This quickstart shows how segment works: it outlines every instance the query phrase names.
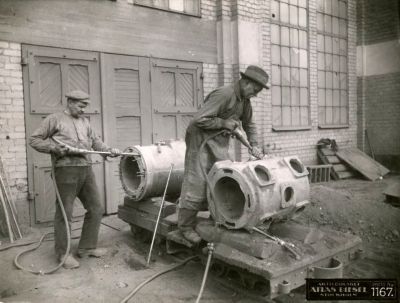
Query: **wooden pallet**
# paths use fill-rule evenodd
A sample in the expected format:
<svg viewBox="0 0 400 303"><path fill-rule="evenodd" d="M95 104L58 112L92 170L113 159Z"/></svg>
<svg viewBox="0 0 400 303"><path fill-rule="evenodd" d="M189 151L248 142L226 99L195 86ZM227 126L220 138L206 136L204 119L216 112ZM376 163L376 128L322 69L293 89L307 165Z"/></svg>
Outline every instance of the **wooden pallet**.
<svg viewBox="0 0 400 303"><path fill-rule="evenodd" d="M323 164L331 164L332 166L331 171L330 169L332 179L337 180L349 178L356 176L353 170L339 158L336 156L336 152L330 148L324 147L323 148L319 148L317 152L318 157Z"/></svg>

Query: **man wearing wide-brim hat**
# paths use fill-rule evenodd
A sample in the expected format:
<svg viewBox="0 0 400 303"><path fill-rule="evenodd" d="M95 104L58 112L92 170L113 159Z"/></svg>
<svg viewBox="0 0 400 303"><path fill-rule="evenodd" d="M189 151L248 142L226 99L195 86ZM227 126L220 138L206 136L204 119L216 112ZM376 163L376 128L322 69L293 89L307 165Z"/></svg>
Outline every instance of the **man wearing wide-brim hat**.
<svg viewBox="0 0 400 303"><path fill-rule="evenodd" d="M108 147L96 134L92 128L87 118L83 116L87 107L90 103L89 94L76 90L66 94L67 104L65 111L51 114L44 119L39 128L34 131L30 138L30 145L37 151L51 154L51 158L54 169L56 184L67 216L69 227L71 224L74 200L79 197L86 211L77 253L81 257L87 256L100 257L106 253L105 248L97 248L98 234L102 216L104 212L103 207L100 202L99 194L91 164L90 154L82 153L82 150L109 151L113 157L121 153L118 149ZM56 209L54 223L54 234L56 255L60 262L64 261L63 266L70 269L79 267L79 263L71 253L67 254L67 231L60 207L56 202Z"/></svg>
<svg viewBox="0 0 400 303"><path fill-rule="evenodd" d="M186 145L184 178L179 203L178 226L185 238L194 243L198 243L201 239L194 229L196 222L197 211L207 210L206 183L200 167L205 167L207 174L215 162L230 159L228 151L230 136L219 135L207 141L199 157L198 153L201 145L206 138L223 130L231 131L241 126L246 133L249 142L252 147L251 152L254 157L261 158L261 153L258 148L257 135L250 98L255 97L263 88L270 89L267 85L269 75L259 66L249 65L245 71L240 73L241 79L234 84L218 88L210 93L206 98L202 107L197 113L187 128L185 139ZM198 160L201 159L201 165Z"/></svg>

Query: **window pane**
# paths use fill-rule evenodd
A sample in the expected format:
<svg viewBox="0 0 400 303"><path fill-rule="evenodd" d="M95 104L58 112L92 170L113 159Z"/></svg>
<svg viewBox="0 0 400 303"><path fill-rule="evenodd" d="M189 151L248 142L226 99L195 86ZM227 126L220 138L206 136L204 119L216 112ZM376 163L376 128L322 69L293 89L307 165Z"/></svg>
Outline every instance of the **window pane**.
<svg viewBox="0 0 400 303"><path fill-rule="evenodd" d="M297 126L300 125L300 108L297 106L293 107L291 109L292 113L291 111L292 126L293 125Z"/></svg>
<svg viewBox="0 0 400 303"><path fill-rule="evenodd" d="M272 89L272 105L281 105L281 87L279 86L273 86Z"/></svg>
<svg viewBox="0 0 400 303"><path fill-rule="evenodd" d="M317 50L321 52L325 51L324 50L324 36L322 35L318 35L317 38Z"/></svg>
<svg viewBox="0 0 400 303"><path fill-rule="evenodd" d="M339 56L335 55L333 57L333 71L334 71L338 72L339 70Z"/></svg>
<svg viewBox="0 0 400 303"><path fill-rule="evenodd" d="M347 12L346 3L343 1L339 1L339 17L342 18L348 19L347 18Z"/></svg>
<svg viewBox="0 0 400 303"><path fill-rule="evenodd" d="M300 85L299 78L299 69L295 68L291 68L291 86L298 86Z"/></svg>
<svg viewBox="0 0 400 303"><path fill-rule="evenodd" d="M332 20L331 16L326 15L325 14L324 19L325 32L330 33L332 32Z"/></svg>
<svg viewBox="0 0 400 303"><path fill-rule="evenodd" d="M184 5L183 0L177 0L173 1L170 1L169 6L170 9L173 10L179 11L182 12L184 11Z"/></svg>
<svg viewBox="0 0 400 303"><path fill-rule="evenodd" d="M344 107L347 106L348 102L347 97L347 91L343 90L340 90L340 106Z"/></svg>
<svg viewBox="0 0 400 303"><path fill-rule="evenodd" d="M305 31L299 30L299 47L305 49L307 49L308 48L307 43L307 32Z"/></svg>
<svg viewBox="0 0 400 303"><path fill-rule="evenodd" d="M274 126L278 126L282 125L281 108L282 107L274 106L272 108L272 114L273 124Z"/></svg>
<svg viewBox="0 0 400 303"><path fill-rule="evenodd" d="M306 50L301 49L299 50L300 54L299 52L300 57L300 61L299 66L302 67L307 68L308 66L308 54Z"/></svg>
<svg viewBox="0 0 400 303"><path fill-rule="evenodd" d="M325 88L325 72L321 71L318 71L318 87L321 88Z"/></svg>
<svg viewBox="0 0 400 303"><path fill-rule="evenodd" d="M331 125L332 125L333 121L332 112L332 107L326 107L326 124Z"/></svg>
<svg viewBox="0 0 400 303"><path fill-rule="evenodd" d="M332 53L332 38L327 36L325 36L325 52L328 53Z"/></svg>
<svg viewBox="0 0 400 303"><path fill-rule="evenodd" d="M343 124L347 124L348 122L347 116L348 118L347 108L341 108L340 111L340 123Z"/></svg>
<svg viewBox="0 0 400 303"><path fill-rule="evenodd" d="M281 27L281 44L287 46L289 46L289 28L287 27Z"/></svg>
<svg viewBox="0 0 400 303"><path fill-rule="evenodd" d="M274 20L279 20L279 2L277 1L272 1L271 8L271 18Z"/></svg>
<svg viewBox="0 0 400 303"><path fill-rule="evenodd" d="M299 65L299 49L295 48L291 48L291 66L298 67Z"/></svg>
<svg viewBox="0 0 400 303"><path fill-rule="evenodd" d="M335 72L333 74L333 87L334 89L338 89L340 88L339 77L339 73Z"/></svg>
<svg viewBox="0 0 400 303"><path fill-rule="evenodd" d="M347 41L343 39L340 39L340 44L339 42L340 48L340 54L343 55L347 55Z"/></svg>
<svg viewBox="0 0 400 303"><path fill-rule="evenodd" d="M326 76L325 74L326 80L326 88L332 88L332 72L326 72Z"/></svg>
<svg viewBox="0 0 400 303"><path fill-rule="evenodd" d="M339 16L339 5L338 0L332 0L332 15L335 16Z"/></svg>
<svg viewBox="0 0 400 303"><path fill-rule="evenodd" d="M298 3L298 1L296 0L289 0L289 3L293 5L297 5Z"/></svg>
<svg viewBox="0 0 400 303"><path fill-rule="evenodd" d="M325 54L325 70L330 71L332 71L332 55L329 54Z"/></svg>
<svg viewBox="0 0 400 303"><path fill-rule="evenodd" d="M290 31L290 46L295 47L299 47L299 34L297 29L291 28Z"/></svg>
<svg viewBox="0 0 400 303"><path fill-rule="evenodd" d="M346 72L347 70L347 58L344 56L340 56L340 71L342 72Z"/></svg>
<svg viewBox="0 0 400 303"><path fill-rule="evenodd" d="M272 57L272 64L276 64L279 65L280 63L280 55L281 57L280 51L280 47L277 45L272 45L271 49Z"/></svg>
<svg viewBox="0 0 400 303"><path fill-rule="evenodd" d="M297 106L301 103L300 102L299 88L295 87L292 87L291 90L291 105L293 106Z"/></svg>
<svg viewBox="0 0 400 303"><path fill-rule="evenodd" d="M281 83L280 79L281 77L280 72L280 68L277 66L276 65L272 65L272 80L271 78L272 85L280 85Z"/></svg>
<svg viewBox="0 0 400 303"><path fill-rule="evenodd" d="M320 31L324 31L324 15L320 13L317 13L317 30Z"/></svg>
<svg viewBox="0 0 400 303"><path fill-rule="evenodd" d="M280 30L278 25L271 24L271 43L276 44L280 44Z"/></svg>
<svg viewBox="0 0 400 303"><path fill-rule="evenodd" d="M199 0L185 0L185 12L197 15L199 14Z"/></svg>
<svg viewBox="0 0 400 303"><path fill-rule="evenodd" d="M339 33L339 19L335 17L333 17L332 20L332 33L336 35L340 34Z"/></svg>
<svg viewBox="0 0 400 303"><path fill-rule="evenodd" d="M308 107L301 107L300 109L301 125L309 125L308 112Z"/></svg>
<svg viewBox="0 0 400 303"><path fill-rule="evenodd" d="M332 90L328 89L326 91L326 106L328 107L332 106Z"/></svg>
<svg viewBox="0 0 400 303"><path fill-rule="evenodd" d="M300 88L300 105L305 106L309 105L308 104L308 89L306 88Z"/></svg>
<svg viewBox="0 0 400 303"><path fill-rule="evenodd" d="M326 105L325 100L325 89L318 89L318 106L324 106Z"/></svg>
<svg viewBox="0 0 400 303"><path fill-rule="evenodd" d="M280 21L286 23L288 23L289 20L288 5L284 3L280 3Z"/></svg>
<svg viewBox="0 0 400 303"><path fill-rule="evenodd" d="M330 14L331 16L332 12L331 0L325 0L324 7L325 12L326 14Z"/></svg>
<svg viewBox="0 0 400 303"><path fill-rule="evenodd" d="M347 74L343 73L341 73L340 76L340 88L346 90L347 88Z"/></svg>
<svg viewBox="0 0 400 303"><path fill-rule="evenodd" d="M318 109L319 115L318 114L319 124L323 125L326 124L326 117L325 108L323 107Z"/></svg>
<svg viewBox="0 0 400 303"><path fill-rule="evenodd" d="M290 88L288 87L282 87L282 105L286 105L289 106L290 104Z"/></svg>
<svg viewBox="0 0 400 303"><path fill-rule="evenodd" d="M289 86L290 84L290 68L288 67L283 67L281 68L282 78L282 85L286 85Z"/></svg>
<svg viewBox="0 0 400 303"><path fill-rule="evenodd" d="M339 34L342 36L347 36L347 25L346 20L342 19L340 19L339 22Z"/></svg>
<svg viewBox="0 0 400 303"><path fill-rule="evenodd" d="M295 25L297 26L298 24L298 10L296 6L294 6L290 5L290 24Z"/></svg>
<svg viewBox="0 0 400 303"><path fill-rule="evenodd" d="M340 91L338 90L333 90L333 106L335 106L339 107L340 103Z"/></svg>
<svg viewBox="0 0 400 303"><path fill-rule="evenodd" d="M299 6L302 7L306 8L307 6L307 0L299 0L298 3Z"/></svg>
<svg viewBox="0 0 400 303"><path fill-rule="evenodd" d="M308 87L308 76L307 69L300 69L300 86L303 87Z"/></svg>
<svg viewBox="0 0 400 303"><path fill-rule="evenodd" d="M285 126L290 126L291 124L291 108L289 107L282 107L282 125Z"/></svg>
<svg viewBox="0 0 400 303"><path fill-rule="evenodd" d="M320 12L324 12L324 0L317 0L317 11Z"/></svg>
<svg viewBox="0 0 400 303"><path fill-rule="evenodd" d="M289 66L290 64L290 59L289 48L287 47L282 47L281 50L281 65L284 66Z"/></svg>
<svg viewBox="0 0 400 303"><path fill-rule="evenodd" d="M339 39L337 38L333 38L332 41L332 50L333 54L339 54Z"/></svg>
<svg viewBox="0 0 400 303"><path fill-rule="evenodd" d="M300 8L299 11L299 26L304 27L308 26L307 25L307 14L306 9L304 9Z"/></svg>
<svg viewBox="0 0 400 303"><path fill-rule="evenodd" d="M340 124L340 108L338 107L334 107L333 110L333 124Z"/></svg>

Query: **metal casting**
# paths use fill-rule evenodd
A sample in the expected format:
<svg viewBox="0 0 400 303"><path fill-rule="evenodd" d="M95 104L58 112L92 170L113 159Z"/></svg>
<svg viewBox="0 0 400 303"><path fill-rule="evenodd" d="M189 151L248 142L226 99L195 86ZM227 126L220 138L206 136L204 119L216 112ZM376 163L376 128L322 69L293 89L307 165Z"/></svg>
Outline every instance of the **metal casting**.
<svg viewBox="0 0 400 303"><path fill-rule="evenodd" d="M237 229L244 228L250 230L259 225L266 222L292 218L303 210L308 203L310 190L308 178L308 172L297 156L266 158L262 160L243 162L233 162L229 160L215 163L208 175L213 194L208 189L208 201L211 214L216 221L229 229Z"/></svg>

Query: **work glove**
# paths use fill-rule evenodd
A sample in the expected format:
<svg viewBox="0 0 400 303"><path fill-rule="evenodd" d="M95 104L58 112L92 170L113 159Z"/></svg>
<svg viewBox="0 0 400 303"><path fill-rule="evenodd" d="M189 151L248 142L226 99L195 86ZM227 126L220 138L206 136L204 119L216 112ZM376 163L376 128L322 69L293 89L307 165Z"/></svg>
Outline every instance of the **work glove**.
<svg viewBox="0 0 400 303"><path fill-rule="evenodd" d="M118 157L121 153L122 152L118 149L116 148L112 148L107 151L109 152L112 154L108 156L111 157L113 157L111 158Z"/></svg>
<svg viewBox="0 0 400 303"><path fill-rule="evenodd" d="M253 146L252 149L249 150L249 153L254 157L258 159L262 159L264 156L263 152L257 147L255 146Z"/></svg>
<svg viewBox="0 0 400 303"><path fill-rule="evenodd" d="M58 157L63 157L68 153L69 149L67 147L58 145L52 145L50 149L50 152Z"/></svg>
<svg viewBox="0 0 400 303"><path fill-rule="evenodd" d="M235 129L235 128L239 126L239 122L235 120L231 119L224 119L226 120L222 120L222 128L227 129L231 131Z"/></svg>

